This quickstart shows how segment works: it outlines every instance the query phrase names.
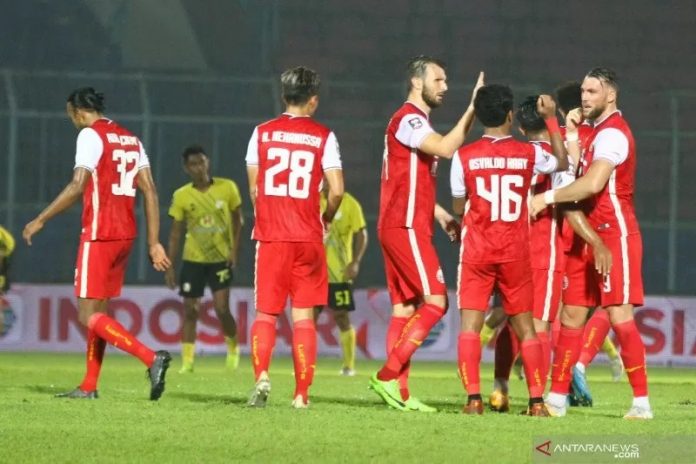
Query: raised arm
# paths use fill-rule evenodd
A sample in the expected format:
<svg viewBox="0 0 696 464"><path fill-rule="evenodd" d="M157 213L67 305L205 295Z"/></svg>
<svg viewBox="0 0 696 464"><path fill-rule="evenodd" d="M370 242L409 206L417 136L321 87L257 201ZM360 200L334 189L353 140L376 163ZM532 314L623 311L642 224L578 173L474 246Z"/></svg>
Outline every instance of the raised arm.
<svg viewBox="0 0 696 464"><path fill-rule="evenodd" d="M417 148L424 153L429 155L447 159L451 159L454 153L464 142L468 133L473 125L475 115L473 103L478 89L484 85L484 73L480 72L474 88L469 106L458 122L447 134L443 135L433 132L425 137Z"/></svg>
<svg viewBox="0 0 696 464"><path fill-rule="evenodd" d="M142 193L144 198L144 203L147 234L147 241L149 249L149 254L154 268L159 271L164 271L171 266L171 262L159 240L159 233L160 225L158 197L154 181L149 167L143 167L138 171L137 178L137 186Z"/></svg>
<svg viewBox="0 0 696 464"><path fill-rule="evenodd" d="M540 95L537 102L537 111L542 118L544 118L550 137L550 141L552 148L553 155L557 160L556 172L565 171L568 167L568 153L561 135L560 130L556 116L556 106L552 97L548 95Z"/></svg>

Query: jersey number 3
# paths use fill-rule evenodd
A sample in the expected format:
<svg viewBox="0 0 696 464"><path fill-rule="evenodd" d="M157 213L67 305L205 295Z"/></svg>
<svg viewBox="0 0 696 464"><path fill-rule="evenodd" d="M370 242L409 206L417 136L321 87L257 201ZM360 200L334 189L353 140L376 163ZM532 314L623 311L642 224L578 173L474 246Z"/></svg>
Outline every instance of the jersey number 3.
<svg viewBox="0 0 696 464"><path fill-rule="evenodd" d="M136 190L134 187L134 179L138 171L137 162L141 153L134 151L126 151L119 149L115 149L112 153L112 158L116 163L116 169L120 175L119 183L112 184L112 194L119 196L127 196L134 197L136 194ZM132 163L131 169L128 169L128 163Z"/></svg>
<svg viewBox="0 0 696 464"><path fill-rule="evenodd" d="M314 163L314 153L302 150L296 150L292 151L282 148L268 148L268 160L278 160L278 162L266 170L264 182L265 190L265 194L271 196L279 196L283 197L287 196L299 199L305 199L309 197L309 191L312 171ZM289 170L286 184L276 177Z"/></svg>
<svg viewBox="0 0 696 464"><path fill-rule="evenodd" d="M486 178L482 177L476 177L476 189L479 196L491 203L491 222L501 220L505 222L513 222L520 218L522 207L522 196L513 190L512 186L519 187L523 187L524 183L523 177L519 175L507 175L499 176L498 174L490 176L490 191L486 186Z"/></svg>

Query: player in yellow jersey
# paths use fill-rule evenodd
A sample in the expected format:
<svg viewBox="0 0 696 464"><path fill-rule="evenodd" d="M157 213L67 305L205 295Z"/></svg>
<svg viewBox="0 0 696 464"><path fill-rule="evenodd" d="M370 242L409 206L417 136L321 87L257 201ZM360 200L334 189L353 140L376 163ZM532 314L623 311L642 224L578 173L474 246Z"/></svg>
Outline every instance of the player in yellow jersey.
<svg viewBox="0 0 696 464"><path fill-rule="evenodd" d="M200 304L206 285L211 288L216 313L221 323L228 349L226 364L227 368L233 370L238 367L239 359L236 322L230 312L229 301L229 288L233 277L232 272L237 262L240 234L243 223L241 208L241 197L237 186L232 180L209 176L209 159L203 148L197 145L186 147L182 155L184 169L193 181L175 191L169 213L173 220L169 240L168 254L173 263L179 252L181 236L186 232L179 286L185 309L182 339L182 373L192 372L195 353L196 325L200 310ZM178 286L173 265L165 274L167 286L172 289Z"/></svg>
<svg viewBox="0 0 696 464"><path fill-rule="evenodd" d="M347 376L355 376L355 363L356 333L350 322L349 313L355 310L353 295L353 281L358 275L361 261L367 247L368 237L365 220L361 206L355 198L346 192L324 240L326 250L329 284L328 307L332 309L334 318L340 332L340 339L343 355L343 366L339 374ZM327 183L325 182L321 197L321 211L326 208L326 191ZM315 307L315 322L323 308Z"/></svg>
<svg viewBox="0 0 696 464"><path fill-rule="evenodd" d="M10 262L10 258L15 248L15 240L11 233L0 225L0 295L4 294L9 288L9 279L8 274Z"/></svg>

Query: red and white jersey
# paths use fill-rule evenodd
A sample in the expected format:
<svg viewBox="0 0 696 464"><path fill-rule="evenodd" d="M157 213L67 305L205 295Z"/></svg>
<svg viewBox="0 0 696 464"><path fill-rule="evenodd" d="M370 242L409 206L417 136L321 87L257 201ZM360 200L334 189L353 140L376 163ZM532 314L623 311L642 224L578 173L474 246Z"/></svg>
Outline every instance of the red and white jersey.
<svg viewBox="0 0 696 464"><path fill-rule="evenodd" d="M382 171L381 176L380 206L377 230L392 228L409 228L432 235L436 194L436 182L437 158L421 152L419 148L424 139L434 131L431 126L427 114L411 102L406 102L391 118L386 129Z"/></svg>
<svg viewBox="0 0 696 464"><path fill-rule="evenodd" d="M450 176L452 196L458 198L467 197L467 207L464 215L462 233L462 262L482 264L505 263L529 258L529 224L526 200L533 173L550 173L556 171L558 160L540 146L518 141L509 136L501 138L483 136L480 140L461 147L453 158Z"/></svg>
<svg viewBox="0 0 696 464"><path fill-rule="evenodd" d="M530 254L531 268L554 271L563 269L564 261L564 254L563 239L561 235L561 224L562 218L555 207L549 207L538 214L535 220L531 220L529 224ZM529 195L532 196L555 188L559 188L572 183L575 178L575 167L571 164L567 170L562 172L555 172L548 174L534 173L531 180ZM529 144L540 147L547 152L551 152L551 144L546 141L533 141Z"/></svg>
<svg viewBox="0 0 696 464"><path fill-rule="evenodd" d="M76 145L75 168L83 168L91 171L91 180L84 189L81 240L85 241L133 239L137 235L135 215L136 177L139 170L149 167L149 159L139 139L127 130L111 120L102 118L79 132Z"/></svg>
<svg viewBox="0 0 696 464"><path fill-rule="evenodd" d="M606 185L595 197L588 215L588 220L598 233L610 236L624 236L640 233L638 221L636 217L633 202L635 186L636 155L634 138L628 124L618 110L601 121L595 122L594 130L588 139L585 158L591 163L600 160L607 161L615 167Z"/></svg>
<svg viewBox="0 0 696 464"><path fill-rule="evenodd" d="M589 168L590 160L586 158L587 141L593 131L593 127L589 122L585 121L578 127L578 136L580 151L580 159L578 165L573 167L575 170L574 174L576 178L580 176ZM585 244L584 240L575 234L572 228L564 218L561 224L562 229L561 233L563 240L564 251L567 253L572 249L580 250ZM580 208L586 215L593 204L593 198L589 198L578 202L577 206L571 206L574 208ZM560 213L567 205L560 204L555 206ZM561 132L564 139L565 137L565 127L561 127Z"/></svg>
<svg viewBox="0 0 696 464"><path fill-rule="evenodd" d="M334 134L330 129L306 116L295 116L285 113L256 127L250 139L246 156L247 166L258 166L255 208L255 224L252 236L255 240L272 242L276 241L291 242L323 242L323 228L320 209L320 191L324 171L342 168L338 143Z"/></svg>

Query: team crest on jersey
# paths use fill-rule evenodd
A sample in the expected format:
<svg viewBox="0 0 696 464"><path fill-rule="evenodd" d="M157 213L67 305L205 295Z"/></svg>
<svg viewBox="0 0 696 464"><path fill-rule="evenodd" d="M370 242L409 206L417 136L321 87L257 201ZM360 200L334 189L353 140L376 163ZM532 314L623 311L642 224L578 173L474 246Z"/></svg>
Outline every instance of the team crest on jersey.
<svg viewBox="0 0 696 464"><path fill-rule="evenodd" d="M216 200L216 201L215 205L216 209L223 209L225 202L222 200Z"/></svg>
<svg viewBox="0 0 696 464"><path fill-rule="evenodd" d="M208 228L213 226L215 221L214 221L213 217L209 215L205 215L200 219L199 224L203 227Z"/></svg>
<svg viewBox="0 0 696 464"><path fill-rule="evenodd" d="M339 209L339 211L337 211L334 217L334 220L340 220L342 216L342 213Z"/></svg>
<svg viewBox="0 0 696 464"><path fill-rule="evenodd" d="M419 129L423 126L422 122L420 118L413 118L408 120L408 123L414 130Z"/></svg>

